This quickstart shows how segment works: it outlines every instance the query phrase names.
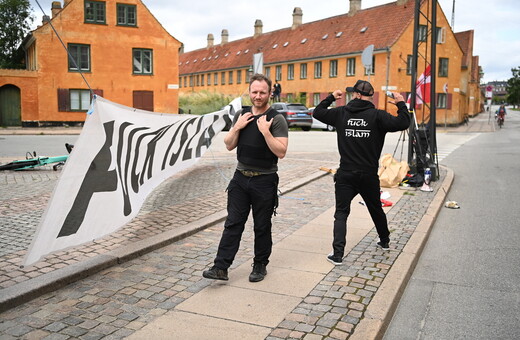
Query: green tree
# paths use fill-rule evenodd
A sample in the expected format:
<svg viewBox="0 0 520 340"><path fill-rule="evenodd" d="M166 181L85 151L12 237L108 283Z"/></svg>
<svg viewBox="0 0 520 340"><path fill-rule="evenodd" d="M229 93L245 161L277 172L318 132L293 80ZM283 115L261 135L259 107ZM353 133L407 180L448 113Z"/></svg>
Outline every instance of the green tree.
<svg viewBox="0 0 520 340"><path fill-rule="evenodd" d="M23 50L19 47L24 38L29 31L34 18L31 13L32 9L28 0L0 0L0 68L24 68L23 62L24 54Z"/></svg>
<svg viewBox="0 0 520 340"><path fill-rule="evenodd" d="M509 104L514 104L512 105L516 106L520 104L520 67L516 68L512 68L511 70L513 75L513 77L508 80L507 83L506 89L508 94L507 99Z"/></svg>

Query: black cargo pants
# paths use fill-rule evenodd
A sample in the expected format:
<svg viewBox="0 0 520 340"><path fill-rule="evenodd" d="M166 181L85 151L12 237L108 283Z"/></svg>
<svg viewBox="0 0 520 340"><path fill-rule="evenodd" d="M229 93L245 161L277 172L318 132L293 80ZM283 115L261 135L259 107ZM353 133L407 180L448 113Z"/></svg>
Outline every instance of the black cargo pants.
<svg viewBox="0 0 520 340"><path fill-rule="evenodd" d="M335 195L336 205L334 217L333 244L334 256L343 257L346 243L347 223L347 219L350 213L352 200L359 193L363 199L377 230L379 237L382 242L389 242L389 233L386 215L382 207L380 199L380 184L378 175L376 174L338 169L334 177L335 185Z"/></svg>
<svg viewBox="0 0 520 340"><path fill-rule="evenodd" d="M277 206L278 200L277 191L279 176L275 173L249 177L244 175L237 169L227 188L228 195L227 208L228 215L224 225L224 230L219 245L216 257L214 263L217 268L226 269L230 267L233 262L240 245L241 237L245 227L250 210L252 209L254 228L254 262L261 263L267 265L269 261L269 257L272 251L272 236L271 232L272 224L271 218Z"/></svg>

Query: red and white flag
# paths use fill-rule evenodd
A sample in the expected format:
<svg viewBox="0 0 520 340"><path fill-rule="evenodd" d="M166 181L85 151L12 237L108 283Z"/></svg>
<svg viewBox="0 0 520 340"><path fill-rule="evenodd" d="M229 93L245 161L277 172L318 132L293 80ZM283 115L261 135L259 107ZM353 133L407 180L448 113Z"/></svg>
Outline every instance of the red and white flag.
<svg viewBox="0 0 520 340"><path fill-rule="evenodd" d="M431 65L428 65L424 72L420 76L416 83L416 105L423 104L424 102L429 103L430 101L430 95L431 73ZM410 95L406 103L410 103L411 99Z"/></svg>

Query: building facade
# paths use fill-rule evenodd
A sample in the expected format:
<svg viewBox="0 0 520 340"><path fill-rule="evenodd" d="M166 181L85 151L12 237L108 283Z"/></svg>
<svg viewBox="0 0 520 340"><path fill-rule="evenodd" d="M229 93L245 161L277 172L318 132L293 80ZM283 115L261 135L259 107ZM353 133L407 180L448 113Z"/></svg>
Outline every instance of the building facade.
<svg viewBox="0 0 520 340"><path fill-rule="evenodd" d="M247 92L248 78L257 67L254 63L254 54L263 58L262 73L282 84L282 98L286 101L297 101L313 107L334 90L351 86L359 79L369 80L375 87L374 103L376 107L393 112L396 108L389 104L385 94L386 90L397 91L407 95L415 81L411 79L414 30L415 0L401 0L383 5L361 10L361 0L350 0L349 12L325 19L303 24L303 11L297 7L293 11L293 23L291 27L264 33L261 20L256 20L254 27L254 34L250 37L230 42L228 30L222 30L221 44L215 44L213 35L208 35L207 47L179 55L180 93L207 91L239 96ZM479 107L479 98L470 105L467 101L468 93L474 90L466 84L473 78L462 75L468 67L478 69L478 58L474 59L470 50L464 50L451 29L442 9L438 5L436 48L437 64L435 97L431 103L436 106L436 124L460 124L470 108ZM432 38L426 18L421 18L419 25L419 53L425 55L429 54L427 41ZM371 65L365 68L363 54L373 45ZM429 114L425 107L417 107L417 119L428 119ZM426 69L426 62L419 59L417 69L419 74ZM432 1L423 0L420 8L425 12ZM466 54L471 56L469 64L463 60ZM336 104L341 105L349 100L349 96Z"/></svg>
<svg viewBox="0 0 520 340"><path fill-rule="evenodd" d="M128 106L157 112L178 113L178 56L181 43L167 32L151 13L141 0L65 0L63 6L59 0L52 3L52 18L44 18L44 22L27 36L22 45L26 53L26 70L0 70L0 125L42 126L80 123L84 122L93 92L115 102ZM49 23L58 31L58 37Z"/></svg>

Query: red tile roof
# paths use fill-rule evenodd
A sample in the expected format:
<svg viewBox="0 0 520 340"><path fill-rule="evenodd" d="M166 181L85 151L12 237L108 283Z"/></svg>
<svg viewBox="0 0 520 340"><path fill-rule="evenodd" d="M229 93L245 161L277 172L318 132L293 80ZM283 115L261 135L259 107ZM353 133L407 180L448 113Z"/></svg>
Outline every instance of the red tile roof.
<svg viewBox="0 0 520 340"><path fill-rule="evenodd" d="M455 36L463 52L462 65L462 67L469 67L471 60L472 56L471 54L473 50L473 40L474 32L473 30L469 30L467 31L466 31L455 33Z"/></svg>
<svg viewBox="0 0 520 340"><path fill-rule="evenodd" d="M338 55L359 54L370 44L374 44L374 51L385 49L392 46L414 20L414 0L400 6L395 2L358 11L355 15L351 16L344 14L304 24L293 30L291 27L261 34L256 37L250 37L188 52L179 55L179 66L181 75L227 69L247 67L252 64L253 54L263 52L264 64L285 63L292 61L327 57ZM363 28L367 29L362 33Z"/></svg>

